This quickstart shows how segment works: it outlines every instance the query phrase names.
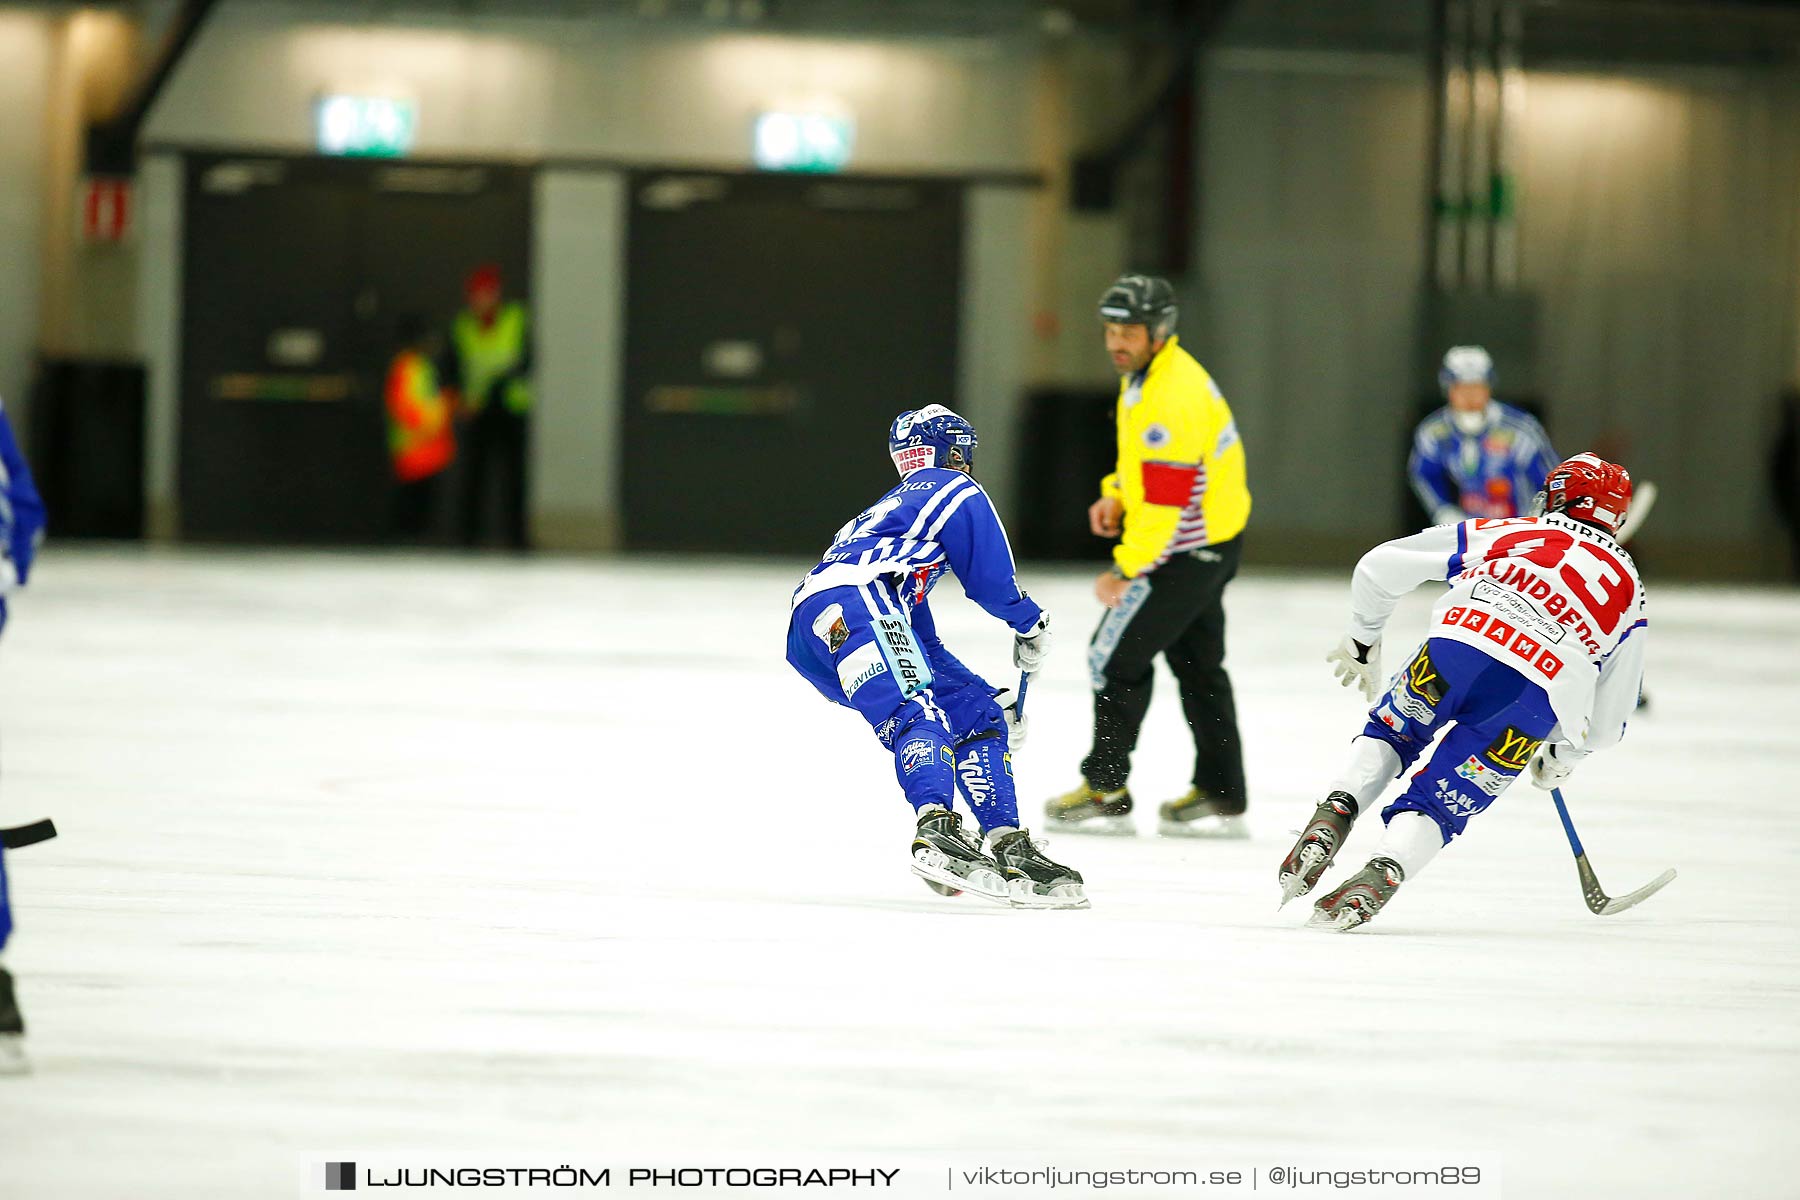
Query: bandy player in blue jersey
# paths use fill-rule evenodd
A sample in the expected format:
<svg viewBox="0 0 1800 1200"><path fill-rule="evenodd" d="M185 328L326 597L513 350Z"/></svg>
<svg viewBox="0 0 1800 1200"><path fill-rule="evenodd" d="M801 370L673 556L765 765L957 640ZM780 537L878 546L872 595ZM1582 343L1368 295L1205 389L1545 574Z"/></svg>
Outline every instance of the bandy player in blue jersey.
<svg viewBox="0 0 1800 1200"><path fill-rule="evenodd" d="M45 509L4 410L0 405L0 628L4 627L8 614L7 595L27 583L35 555L42 538L45 525ZM16 1001L11 974L0 964L0 1074L22 1073L27 1067L22 1045L25 1026ZM38 826L11 830L0 829L0 952L4 952L12 927L4 863L6 846L20 846L50 835L49 822L40 822Z"/></svg>
<svg viewBox="0 0 1800 1200"><path fill-rule="evenodd" d="M1535 516L1445 524L1375 547L1359 561L1353 577L1351 629L1329 658L1346 686L1356 682L1374 705L1361 735L1353 740L1350 763L1278 869L1284 902L1312 890L1331 864L1356 818L1443 733L1431 757L1381 815L1387 827L1373 857L1362 869L1316 903L1311 924L1349 930L1369 921L1524 770L1545 791L1558 786L1584 757L1620 741L1641 689L1647 629L1644 590L1634 564L1615 537L1631 503L1632 483L1624 468L1583 453L1550 470ZM1429 580L1449 583L1430 616L1427 638L1377 700L1382 632L1400 597Z"/></svg>
<svg viewBox="0 0 1800 1200"><path fill-rule="evenodd" d="M1408 463L1408 481L1434 524L1450 525L1472 518L1509 518L1523 516L1558 459L1541 425L1529 414L1492 398L1495 373L1491 356L1481 346L1453 346L1443 357L1438 379L1447 404L1418 425Z"/></svg>
<svg viewBox="0 0 1800 1200"><path fill-rule="evenodd" d="M889 452L902 481L840 530L824 556L793 594L786 658L825 698L861 713L894 758L896 778L917 815L911 869L942 895L967 891L1016 907L1087 908L1082 875L1048 859L1019 822L1009 748L1023 740L1023 722L995 689L956 659L940 641L927 596L946 569L953 571L970 599L1015 631L1013 663L1029 674L1039 668L1049 649L1048 617L1019 588L1009 543L991 500L971 475L978 438L968 421L939 404L899 415L889 430ZM964 830L953 803L959 790L989 844Z"/></svg>

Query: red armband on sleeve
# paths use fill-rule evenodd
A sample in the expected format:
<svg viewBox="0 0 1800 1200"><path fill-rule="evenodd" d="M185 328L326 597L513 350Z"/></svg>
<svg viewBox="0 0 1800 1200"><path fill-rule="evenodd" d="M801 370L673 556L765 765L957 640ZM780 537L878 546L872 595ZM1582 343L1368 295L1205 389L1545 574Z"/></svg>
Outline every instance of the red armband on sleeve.
<svg viewBox="0 0 1800 1200"><path fill-rule="evenodd" d="M1198 465L1147 461L1142 463L1141 474L1145 499L1147 503L1183 508L1193 500L1200 469Z"/></svg>

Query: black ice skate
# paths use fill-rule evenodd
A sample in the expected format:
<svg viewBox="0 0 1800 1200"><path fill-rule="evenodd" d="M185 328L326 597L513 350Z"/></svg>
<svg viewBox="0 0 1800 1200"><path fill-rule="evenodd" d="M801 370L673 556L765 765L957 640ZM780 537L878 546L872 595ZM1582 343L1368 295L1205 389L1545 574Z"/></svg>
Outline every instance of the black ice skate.
<svg viewBox="0 0 1800 1200"><path fill-rule="evenodd" d="M1250 834L1242 805L1232 805L1198 788L1191 788L1183 797L1160 805L1159 811L1159 832L1161 836L1224 839L1248 839Z"/></svg>
<svg viewBox="0 0 1800 1200"><path fill-rule="evenodd" d="M1310 822L1281 864L1277 877L1282 890L1281 906L1297 896L1309 893L1333 862L1358 813L1356 801L1347 792L1333 791L1316 809Z"/></svg>
<svg viewBox="0 0 1800 1200"><path fill-rule="evenodd" d="M23 1050L24 1022L16 1001L11 974L0 966L0 1075L23 1074L30 1069Z"/></svg>
<svg viewBox="0 0 1800 1200"><path fill-rule="evenodd" d="M1052 798L1046 804L1045 813L1049 826L1066 832L1122 836L1132 836L1136 831L1130 819L1133 801L1127 789L1123 788L1110 792L1103 792L1093 787L1084 779L1077 788Z"/></svg>
<svg viewBox="0 0 1800 1200"><path fill-rule="evenodd" d="M1391 899L1403 881L1404 870L1391 859L1378 857L1370 860L1365 867L1334 891L1317 901L1307 926L1342 931L1355 929L1371 921Z"/></svg>
<svg viewBox="0 0 1800 1200"><path fill-rule="evenodd" d="M1017 830L995 839L992 849L1010 887L1010 900L1014 906L1026 908L1089 908L1080 872L1049 860L1026 830Z"/></svg>
<svg viewBox="0 0 1800 1200"><path fill-rule="evenodd" d="M942 895L955 895L966 890L998 903L1009 903L1010 895L1003 870L995 860L983 851L978 841L962 831L960 814L942 808L931 808L920 815L911 848L912 870Z"/></svg>

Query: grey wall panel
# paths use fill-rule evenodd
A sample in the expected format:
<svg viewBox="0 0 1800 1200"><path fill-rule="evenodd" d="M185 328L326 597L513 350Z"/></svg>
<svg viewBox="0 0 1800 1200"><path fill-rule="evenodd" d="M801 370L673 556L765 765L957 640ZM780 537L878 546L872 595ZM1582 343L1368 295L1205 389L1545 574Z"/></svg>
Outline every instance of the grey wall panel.
<svg viewBox="0 0 1800 1200"><path fill-rule="evenodd" d="M138 350L147 370L146 460L145 472L147 536L169 538L178 531L178 445L180 424L181 332L184 172L180 156L153 156L140 164L136 193L139 252L137 276L137 316Z"/></svg>
<svg viewBox="0 0 1800 1200"><path fill-rule="evenodd" d="M1030 263L1029 230L1033 196L1017 189L971 186L965 194L963 278L959 364L960 411L976 424L981 441L977 473L1005 519L1014 517L1019 422L1022 418L1030 315Z"/></svg>
<svg viewBox="0 0 1800 1200"><path fill-rule="evenodd" d="M1251 545L1258 558L1290 560L1391 535L1402 480L1404 433L1414 402L1416 297L1422 270L1428 85L1422 64L1371 56L1272 55L1226 50L1206 62L1200 181L1199 277L1191 291L1183 341L1213 373L1231 404L1244 434L1255 506Z"/></svg>
<svg viewBox="0 0 1800 1200"><path fill-rule="evenodd" d="M538 402L534 421L531 507L536 543L547 548L590 549L616 546L619 525L625 263L624 254L626 183L623 173L544 171L536 179L534 259Z"/></svg>
<svg viewBox="0 0 1800 1200"><path fill-rule="evenodd" d="M1711 569L1745 569L1764 557L1771 512L1763 484L1764 457L1773 426L1775 395L1793 376L1800 317L1800 80L1788 73L1660 75L1534 74L1528 82L1522 143L1520 224L1524 280L1543 297L1543 384L1564 416L1562 449L1598 445L1621 456L1639 477L1657 479L1665 497L1642 537L1642 548Z"/></svg>

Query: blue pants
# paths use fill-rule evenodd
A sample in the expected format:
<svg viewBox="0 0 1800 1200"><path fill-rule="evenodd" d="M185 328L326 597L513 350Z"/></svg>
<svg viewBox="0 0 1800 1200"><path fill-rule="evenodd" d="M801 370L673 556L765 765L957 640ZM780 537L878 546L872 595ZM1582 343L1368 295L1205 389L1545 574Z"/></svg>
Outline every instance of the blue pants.
<svg viewBox="0 0 1800 1200"><path fill-rule="evenodd" d="M1018 826L1017 803L1004 717L993 688L948 652L928 623L915 630L891 586L880 583L829 589L803 601L790 616L787 661L827 699L860 712L895 759L896 778L915 810L931 803L951 807L959 790L983 830Z"/></svg>
<svg viewBox="0 0 1800 1200"><path fill-rule="evenodd" d="M1398 799L1382 811L1384 821L1405 810L1422 813L1440 825L1446 843L1466 828L1469 817L1486 809L1520 773L1557 722L1546 692L1506 664L1459 642L1433 638L1424 643L1372 710L1363 735L1386 741L1399 755L1403 770L1411 766L1440 730L1452 725L1427 764Z"/></svg>

